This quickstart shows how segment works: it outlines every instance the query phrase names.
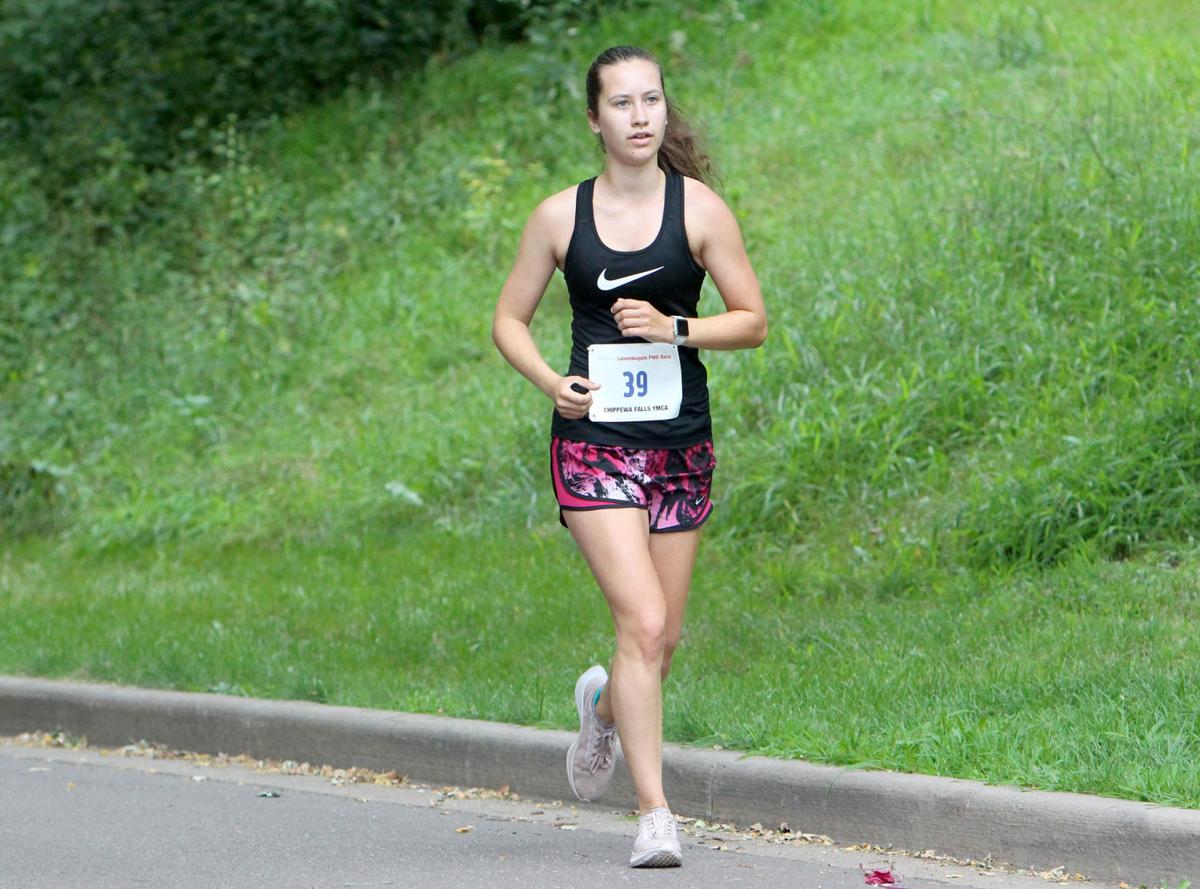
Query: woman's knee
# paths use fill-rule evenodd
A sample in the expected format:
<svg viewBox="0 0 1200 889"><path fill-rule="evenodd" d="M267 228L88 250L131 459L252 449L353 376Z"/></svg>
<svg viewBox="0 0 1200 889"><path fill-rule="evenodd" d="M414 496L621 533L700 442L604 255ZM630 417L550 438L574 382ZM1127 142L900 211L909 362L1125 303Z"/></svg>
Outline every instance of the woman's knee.
<svg viewBox="0 0 1200 889"><path fill-rule="evenodd" d="M621 622L617 629L617 648L624 648L648 663L656 662L663 658L667 639L666 614L648 611Z"/></svg>

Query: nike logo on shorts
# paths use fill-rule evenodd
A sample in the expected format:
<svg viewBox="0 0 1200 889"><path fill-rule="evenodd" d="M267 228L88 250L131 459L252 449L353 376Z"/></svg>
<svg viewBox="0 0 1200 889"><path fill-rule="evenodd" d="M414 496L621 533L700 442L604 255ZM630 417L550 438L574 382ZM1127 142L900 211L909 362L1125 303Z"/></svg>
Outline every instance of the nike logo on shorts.
<svg viewBox="0 0 1200 889"><path fill-rule="evenodd" d="M606 279L607 268L603 269L599 276L596 283L598 288L602 291L608 291L647 276L665 268L665 266L661 266L656 268L615 279Z"/></svg>

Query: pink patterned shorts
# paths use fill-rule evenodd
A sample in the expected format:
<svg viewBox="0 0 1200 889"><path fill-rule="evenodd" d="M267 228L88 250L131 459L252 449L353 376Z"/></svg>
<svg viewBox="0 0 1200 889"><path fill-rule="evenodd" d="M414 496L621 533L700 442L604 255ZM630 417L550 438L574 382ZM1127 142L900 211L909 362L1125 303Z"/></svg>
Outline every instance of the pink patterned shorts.
<svg viewBox="0 0 1200 889"><path fill-rule="evenodd" d="M713 511L710 496L712 477L717 464L712 440L686 448L642 449L563 440L556 437L551 440L551 469L556 497L560 507L560 521L565 525L561 511L629 507L647 509L650 532L684 531L699 527Z"/></svg>

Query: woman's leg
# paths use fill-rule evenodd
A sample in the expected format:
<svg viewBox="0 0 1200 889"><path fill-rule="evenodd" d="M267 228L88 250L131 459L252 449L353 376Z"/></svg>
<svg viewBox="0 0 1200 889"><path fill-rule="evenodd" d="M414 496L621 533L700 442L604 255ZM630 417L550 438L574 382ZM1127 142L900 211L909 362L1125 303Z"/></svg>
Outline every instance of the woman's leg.
<svg viewBox="0 0 1200 889"><path fill-rule="evenodd" d="M680 641L684 615L702 528L695 528L691 530L652 534L649 541L650 554L664 594L667 608L667 616L661 672L661 677L664 681L669 673L672 657Z"/></svg>
<svg viewBox="0 0 1200 889"><path fill-rule="evenodd" d="M669 673L673 655L680 641L685 610L690 591L690 585L700 540L701 528L696 528L688 531L653 534L649 536L650 554L664 594L667 610L661 677L664 681ZM614 721L608 694L603 694L596 706L596 711L604 721L610 723Z"/></svg>
<svg viewBox="0 0 1200 889"><path fill-rule="evenodd" d="M669 606L651 551L652 546L646 511L636 508L613 508L584 511L565 511L565 519L609 605L616 629L616 646L608 689L598 710L602 718L615 717L626 762L632 777L641 812L667 805L662 786L661 761L662 728L661 681Z"/></svg>

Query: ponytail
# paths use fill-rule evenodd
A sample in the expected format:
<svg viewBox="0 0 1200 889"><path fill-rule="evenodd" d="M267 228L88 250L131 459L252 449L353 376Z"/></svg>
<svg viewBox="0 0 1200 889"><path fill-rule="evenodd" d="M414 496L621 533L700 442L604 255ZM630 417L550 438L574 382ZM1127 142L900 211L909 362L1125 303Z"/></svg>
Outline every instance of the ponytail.
<svg viewBox="0 0 1200 889"><path fill-rule="evenodd" d="M651 53L638 47L617 45L602 52L589 67L586 80L587 107L594 115L598 115L601 88L600 72L604 67L630 60L643 60L651 62L658 68L666 99L667 119L663 140L658 151L658 164L661 169L697 179L711 185L716 178L710 157L702 141L694 131L681 111L666 94L661 64Z"/></svg>
<svg viewBox="0 0 1200 889"><path fill-rule="evenodd" d="M696 134L678 107L667 97L667 124L663 140L658 153L658 165L665 171L673 170L678 173L697 179L710 185L715 177L710 157L702 141Z"/></svg>

